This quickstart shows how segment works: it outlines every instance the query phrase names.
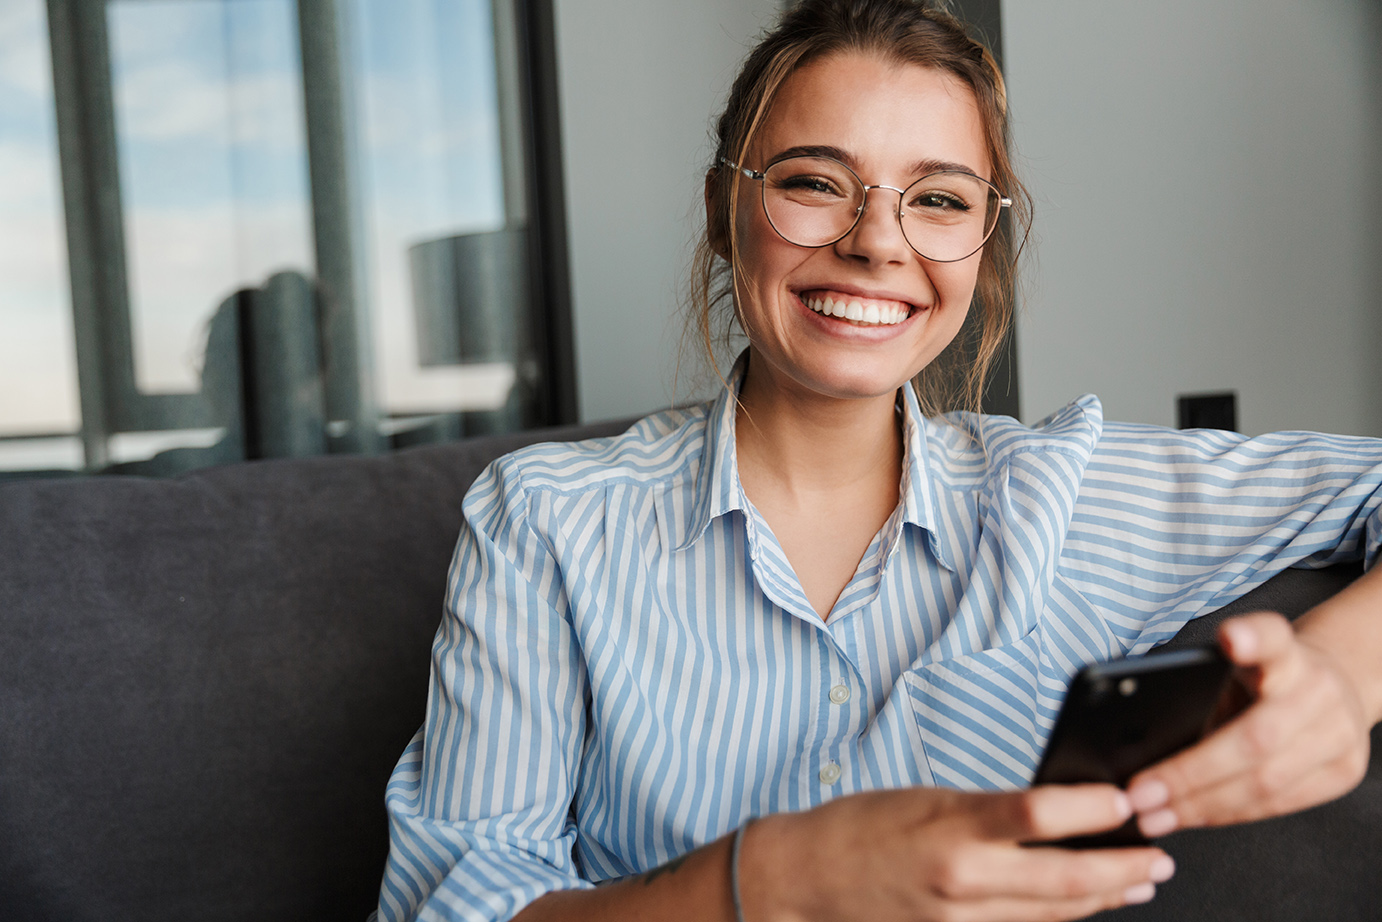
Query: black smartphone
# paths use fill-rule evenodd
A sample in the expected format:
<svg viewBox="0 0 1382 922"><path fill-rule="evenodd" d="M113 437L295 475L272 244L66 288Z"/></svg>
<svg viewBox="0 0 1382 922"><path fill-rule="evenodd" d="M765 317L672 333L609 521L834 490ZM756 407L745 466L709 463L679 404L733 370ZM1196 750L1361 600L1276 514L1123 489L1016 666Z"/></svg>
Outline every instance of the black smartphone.
<svg viewBox="0 0 1382 922"><path fill-rule="evenodd" d="M1065 698L1054 729L1034 779L1034 784L1102 782L1124 787L1135 773L1202 739L1217 715L1231 672L1231 664L1216 647L1196 647L1089 665L1076 675ZM1054 844L1075 848L1117 847L1147 844L1133 818L1117 830L1064 840Z"/></svg>

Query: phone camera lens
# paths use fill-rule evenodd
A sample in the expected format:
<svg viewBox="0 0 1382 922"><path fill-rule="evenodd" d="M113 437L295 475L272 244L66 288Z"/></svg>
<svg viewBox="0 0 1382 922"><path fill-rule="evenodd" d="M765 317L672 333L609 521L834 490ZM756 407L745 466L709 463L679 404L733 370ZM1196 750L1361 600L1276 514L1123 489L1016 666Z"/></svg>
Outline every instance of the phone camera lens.
<svg viewBox="0 0 1382 922"><path fill-rule="evenodd" d="M1137 680L1132 677L1124 677L1118 684L1118 692L1125 697L1129 697L1136 693L1138 686Z"/></svg>

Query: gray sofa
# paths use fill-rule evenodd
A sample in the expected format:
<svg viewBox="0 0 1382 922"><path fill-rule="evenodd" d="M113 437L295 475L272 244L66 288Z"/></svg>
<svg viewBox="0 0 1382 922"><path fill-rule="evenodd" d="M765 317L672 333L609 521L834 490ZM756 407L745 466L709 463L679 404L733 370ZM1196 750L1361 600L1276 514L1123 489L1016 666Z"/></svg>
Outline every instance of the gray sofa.
<svg viewBox="0 0 1382 922"><path fill-rule="evenodd" d="M123 477L0 483L0 920L58 922L130 920L255 920L261 922L361 921L372 908L386 851L383 787L395 760L422 718L429 653L465 489L489 459L534 439L612 434L620 424L478 439L370 458L339 457L240 464L164 480ZM1382 759L1375 759L1364 786L1345 799L1298 816L1229 830L1183 833L1166 840L1182 869L1151 906L1109 914L1108 919L1358 920L1382 918ZM1258 604L1297 613L1353 578L1353 570L1286 573L1232 609ZM1188 627L1177 643L1208 635L1212 618Z"/></svg>

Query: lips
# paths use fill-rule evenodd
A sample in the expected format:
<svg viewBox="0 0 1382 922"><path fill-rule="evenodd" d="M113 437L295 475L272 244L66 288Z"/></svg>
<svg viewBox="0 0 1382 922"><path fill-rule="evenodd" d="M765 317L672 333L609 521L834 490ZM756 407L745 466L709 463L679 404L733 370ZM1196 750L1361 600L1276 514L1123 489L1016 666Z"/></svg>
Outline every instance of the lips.
<svg viewBox="0 0 1382 922"><path fill-rule="evenodd" d="M877 326L895 325L907 319L914 308L911 304L898 300L873 298L831 290L811 290L800 292L799 297L806 306L817 313L862 325Z"/></svg>

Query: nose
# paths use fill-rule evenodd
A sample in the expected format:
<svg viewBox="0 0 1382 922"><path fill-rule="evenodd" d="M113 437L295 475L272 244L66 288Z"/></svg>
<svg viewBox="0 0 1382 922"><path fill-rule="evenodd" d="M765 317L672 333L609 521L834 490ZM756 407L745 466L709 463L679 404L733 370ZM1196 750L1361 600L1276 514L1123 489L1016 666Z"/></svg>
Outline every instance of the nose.
<svg viewBox="0 0 1382 922"><path fill-rule="evenodd" d="M863 186L864 198L855 225L836 245L842 253L873 262L902 262L912 257L914 253L903 232L901 224L900 203L904 190L881 184ZM889 208L890 199L884 195L883 201L872 202L870 194L874 189L897 193L897 207Z"/></svg>

